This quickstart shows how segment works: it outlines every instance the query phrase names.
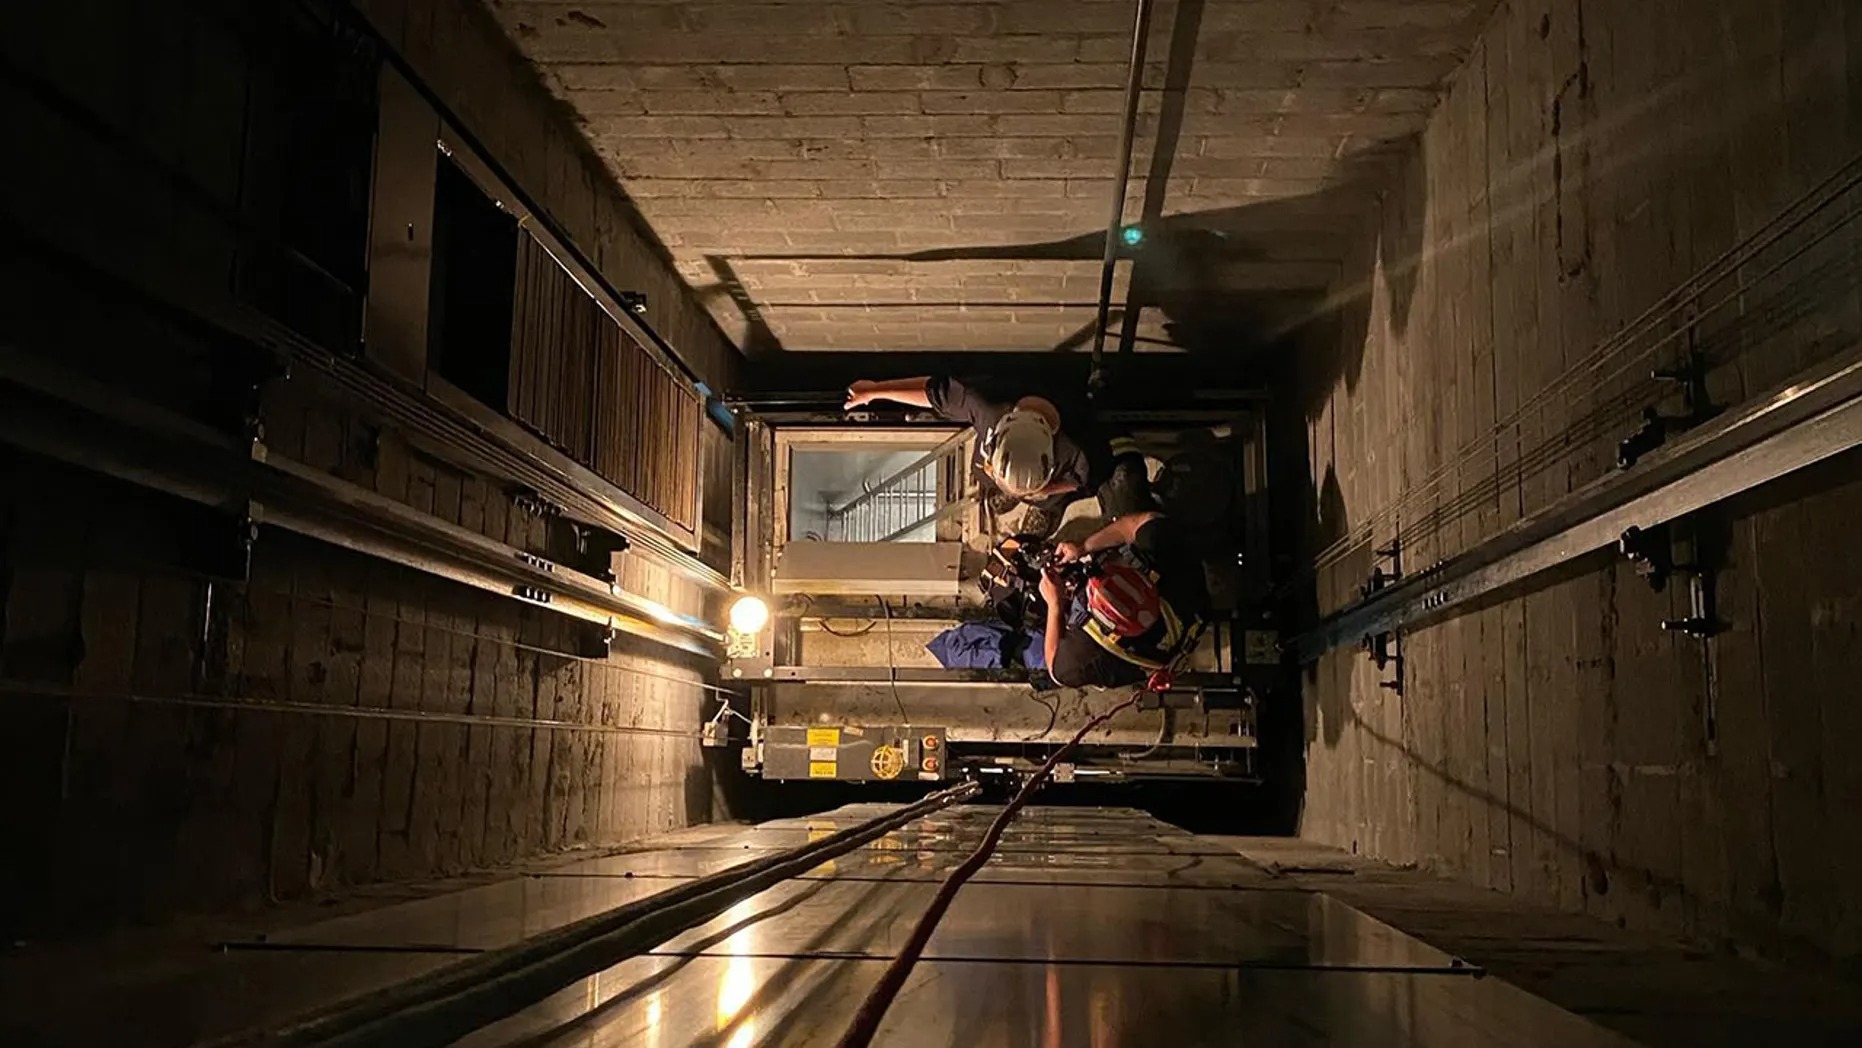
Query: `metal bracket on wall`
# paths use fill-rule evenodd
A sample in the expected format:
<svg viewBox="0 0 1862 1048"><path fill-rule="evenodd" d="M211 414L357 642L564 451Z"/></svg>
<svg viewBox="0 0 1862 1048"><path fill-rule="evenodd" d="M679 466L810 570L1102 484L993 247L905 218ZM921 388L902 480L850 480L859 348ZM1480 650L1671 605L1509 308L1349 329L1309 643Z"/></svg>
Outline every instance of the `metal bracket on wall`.
<svg viewBox="0 0 1862 1048"><path fill-rule="evenodd" d="M209 578L242 583L249 580L252 552L257 540L264 512L263 505L249 500L243 512L207 515L193 522L184 535L187 562Z"/></svg>
<svg viewBox="0 0 1862 1048"><path fill-rule="evenodd" d="M612 584L617 581L613 560L614 555L628 550L631 544L625 537L606 530L582 525L562 517L563 530L574 554L574 566L585 573Z"/></svg>
<svg viewBox="0 0 1862 1048"><path fill-rule="evenodd" d="M1651 373L1651 379L1678 387L1683 403L1682 415L1664 415L1656 405L1644 407L1642 426L1633 434L1619 443L1617 461L1618 469L1631 469L1641 457L1663 445L1671 434L1683 432L1713 417L1716 412L1710 401L1706 386L1707 362L1699 352L1690 348L1684 355L1681 363L1674 368L1657 370Z"/></svg>
<svg viewBox="0 0 1862 1048"><path fill-rule="evenodd" d="M1608 473L1489 539L1348 608L1341 609L1286 644L1306 663L1335 648L1360 643L1366 635L1439 621L1467 602L1522 584L1544 571L1617 544L1625 530L1671 521L1862 444L1862 347L1856 347L1811 367L1780 386L1710 420L1649 456L1632 471Z"/></svg>
<svg viewBox="0 0 1862 1048"><path fill-rule="evenodd" d="M1652 590L1659 592L1663 590L1670 575L1675 569L1672 553L1672 540L1667 523L1654 525L1647 529L1632 525L1622 533L1617 542L1618 552L1635 566L1636 573L1646 581Z"/></svg>
<svg viewBox="0 0 1862 1048"><path fill-rule="evenodd" d="M1378 687L1401 696L1405 688L1404 663L1401 634L1393 631L1366 636L1363 641L1363 649L1380 674L1389 673L1388 677L1379 680Z"/></svg>
<svg viewBox="0 0 1862 1048"><path fill-rule="evenodd" d="M1671 570L1686 576L1688 580L1689 604L1688 614L1682 618L1662 620L1661 626L1665 631L1681 633L1704 641L1723 631L1725 625L1717 619L1714 596L1714 566L1709 560L1702 533L1702 523L1693 516L1676 522L1672 528L1673 540L1686 559L1676 559Z"/></svg>
<svg viewBox="0 0 1862 1048"><path fill-rule="evenodd" d="M551 501L531 488L517 488L512 491L511 495L513 507L522 512L533 517L546 518L558 518L564 515L563 507Z"/></svg>
<svg viewBox="0 0 1862 1048"><path fill-rule="evenodd" d="M570 517L563 507L531 489L518 487L511 494L513 508L544 523L541 554L525 554L524 558L539 565L551 560L611 584L616 582L612 555L628 550L632 543L624 536L608 530L579 522Z"/></svg>
<svg viewBox="0 0 1862 1048"><path fill-rule="evenodd" d="M578 630L575 635L576 654L585 659L606 659L611 655L614 642L619 632L612 625L604 627L587 624L585 628Z"/></svg>
<svg viewBox="0 0 1862 1048"><path fill-rule="evenodd" d="M1365 635L1361 646L1380 674L1389 673L1389 677L1379 681L1379 687L1401 696L1404 690L1404 662L1400 632L1393 630ZM1376 560L1370 574L1360 588L1360 599L1365 600L1402 579L1402 544L1400 538L1372 551Z"/></svg>
<svg viewBox="0 0 1862 1048"><path fill-rule="evenodd" d="M1393 539L1390 544L1373 550L1376 560L1370 573L1359 588L1360 599L1366 599L1396 582L1402 578L1402 548L1400 539Z"/></svg>
<svg viewBox="0 0 1862 1048"><path fill-rule="evenodd" d="M1719 685L1713 639L1728 626L1717 617L1715 576L1719 562L1716 537L1719 519L1711 508L1651 529L1628 529L1619 547L1636 550L1638 573L1646 576L1658 592L1662 587L1643 565L1659 566L1662 581L1671 573L1687 577L1687 613L1682 617L1661 620L1663 631L1689 636L1698 642L1702 673L1701 728L1706 751L1710 756L1717 753L1717 713Z"/></svg>
<svg viewBox="0 0 1862 1048"><path fill-rule="evenodd" d="M223 421L227 431L241 434L257 460L262 461L264 441L266 437L265 394L274 383L288 381L291 376L289 363L268 355L227 353L215 364L210 393L216 416Z"/></svg>
<svg viewBox="0 0 1862 1048"><path fill-rule="evenodd" d="M1618 550L1634 564L1637 574L1648 582L1653 591L1662 592L1672 574L1688 578L1690 603L1688 616L1676 619L1663 619L1662 629L1703 639L1713 636L1723 629L1714 612L1712 579L1713 569L1705 556L1696 522L1693 518L1683 518L1674 522L1655 525L1647 529L1631 526L1618 539Z"/></svg>

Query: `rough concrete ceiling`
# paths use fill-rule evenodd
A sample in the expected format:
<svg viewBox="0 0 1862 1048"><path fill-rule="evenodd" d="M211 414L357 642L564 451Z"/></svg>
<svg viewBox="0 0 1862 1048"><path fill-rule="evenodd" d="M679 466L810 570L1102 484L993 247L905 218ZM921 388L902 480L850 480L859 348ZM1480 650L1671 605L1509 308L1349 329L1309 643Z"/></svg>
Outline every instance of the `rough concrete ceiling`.
<svg viewBox="0 0 1862 1048"><path fill-rule="evenodd" d="M1076 347L1090 339L1117 154L1134 0L947 0L816 3L489 0L506 31L583 120L590 140L727 329L748 349L1036 349ZM1399 144L1418 131L1495 0L1162 0L1155 7L1126 222L1142 222L1147 235L1135 254L1144 309L1140 344L1222 342L1295 293L1323 287L1335 272L1361 201L1382 179ZM1121 264L1116 302L1123 305L1132 275Z"/></svg>

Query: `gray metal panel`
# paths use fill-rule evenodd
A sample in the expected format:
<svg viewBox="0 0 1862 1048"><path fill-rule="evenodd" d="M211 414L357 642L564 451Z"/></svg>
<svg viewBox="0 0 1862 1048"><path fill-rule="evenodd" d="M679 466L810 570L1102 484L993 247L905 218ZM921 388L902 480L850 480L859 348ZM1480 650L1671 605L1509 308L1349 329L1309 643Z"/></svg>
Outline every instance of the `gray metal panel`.
<svg viewBox="0 0 1862 1048"><path fill-rule="evenodd" d="M398 376L419 387L425 383L427 367L427 334L439 117L423 96L389 64L380 71L380 115L376 146L368 267L369 281L365 315L365 344L370 357Z"/></svg>

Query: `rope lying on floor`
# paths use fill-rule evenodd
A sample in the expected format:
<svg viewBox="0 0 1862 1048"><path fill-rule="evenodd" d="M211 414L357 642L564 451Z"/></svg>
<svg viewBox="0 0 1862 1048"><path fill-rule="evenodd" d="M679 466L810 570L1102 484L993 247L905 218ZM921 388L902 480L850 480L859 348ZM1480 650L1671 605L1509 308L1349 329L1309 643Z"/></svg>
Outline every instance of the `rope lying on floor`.
<svg viewBox="0 0 1862 1048"><path fill-rule="evenodd" d="M944 880L902 948L862 1004L848 1030L838 1043L839 1048L866 1048L959 889L989 860L1007 827L1054 768L1066 756L1081 743L1087 734L1119 713L1136 705L1141 691L1090 720L1031 776L994 820L978 848Z"/></svg>

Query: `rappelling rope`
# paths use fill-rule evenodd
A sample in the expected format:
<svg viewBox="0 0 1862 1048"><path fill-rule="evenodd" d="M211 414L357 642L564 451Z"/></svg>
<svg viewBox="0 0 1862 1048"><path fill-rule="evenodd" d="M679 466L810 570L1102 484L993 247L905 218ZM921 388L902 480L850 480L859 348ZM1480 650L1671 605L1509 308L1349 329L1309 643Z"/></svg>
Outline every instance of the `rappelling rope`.
<svg viewBox="0 0 1862 1048"><path fill-rule="evenodd" d="M1005 830L1040 785L1049 777L1054 767L1092 731L1123 711L1137 705L1142 690L1090 720L1028 779L994 820L977 849L946 877L900 951L863 1002L848 1030L838 1043L839 1048L864 1048L869 1045L886 1013L911 972L958 890L990 859Z"/></svg>

